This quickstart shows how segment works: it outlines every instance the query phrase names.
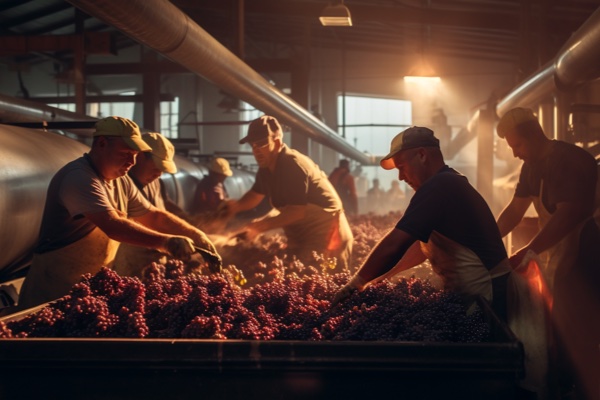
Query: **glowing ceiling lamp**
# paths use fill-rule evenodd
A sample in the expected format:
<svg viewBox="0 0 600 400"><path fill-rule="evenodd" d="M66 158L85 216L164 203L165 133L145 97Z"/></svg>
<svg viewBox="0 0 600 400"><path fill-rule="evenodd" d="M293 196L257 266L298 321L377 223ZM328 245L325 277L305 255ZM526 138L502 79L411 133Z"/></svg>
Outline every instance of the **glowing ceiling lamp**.
<svg viewBox="0 0 600 400"><path fill-rule="evenodd" d="M331 4L324 8L319 18L320 21L323 26L352 26L352 22L351 15L349 10L343 3L343 1L338 2L340 3Z"/></svg>
<svg viewBox="0 0 600 400"><path fill-rule="evenodd" d="M404 81L414 83L432 85L441 82L441 78L436 73L434 69L427 60L425 56L426 50L426 46L429 40L429 26L421 25L419 36L419 40L418 59L416 64L409 70L408 74L404 76Z"/></svg>
<svg viewBox="0 0 600 400"><path fill-rule="evenodd" d="M434 68L428 63L422 55L421 55L418 62L411 68L408 74L404 76L404 82L423 83L438 83L442 80L435 72Z"/></svg>

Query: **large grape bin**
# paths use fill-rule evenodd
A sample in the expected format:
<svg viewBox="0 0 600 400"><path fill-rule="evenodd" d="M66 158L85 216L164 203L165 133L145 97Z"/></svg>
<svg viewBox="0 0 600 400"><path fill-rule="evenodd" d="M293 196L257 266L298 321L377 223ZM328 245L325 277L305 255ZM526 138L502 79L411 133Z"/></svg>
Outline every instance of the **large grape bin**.
<svg viewBox="0 0 600 400"><path fill-rule="evenodd" d="M116 339L0 339L0 398L115 399L187 399L191 398L224 399L345 399L349 398L456 399L514 399L516 384L523 371L523 353L521 345L484 302L480 302L491 328L492 339L484 343L366 342L262 341L258 340Z"/></svg>

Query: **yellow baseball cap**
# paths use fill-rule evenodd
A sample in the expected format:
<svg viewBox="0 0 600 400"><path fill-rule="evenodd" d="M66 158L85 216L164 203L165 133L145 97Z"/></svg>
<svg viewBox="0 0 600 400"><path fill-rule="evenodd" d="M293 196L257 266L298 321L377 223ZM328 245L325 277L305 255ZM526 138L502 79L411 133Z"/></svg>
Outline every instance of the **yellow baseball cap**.
<svg viewBox="0 0 600 400"><path fill-rule="evenodd" d="M126 118L114 116L104 118L96 122L95 127L94 137L101 136L121 137L130 148L142 152L148 152L152 150L142 139L140 129L136 123Z"/></svg>
<svg viewBox="0 0 600 400"><path fill-rule="evenodd" d="M228 177L233 175L229 162L226 159L218 157L212 160L209 166L209 170L222 175L228 176Z"/></svg>
<svg viewBox="0 0 600 400"><path fill-rule="evenodd" d="M165 137L159 133L152 132L150 133L145 133L142 137L145 143L151 147L150 153L156 166L162 171L168 173L173 174L177 172L177 167L173 160L175 153L174 145Z"/></svg>

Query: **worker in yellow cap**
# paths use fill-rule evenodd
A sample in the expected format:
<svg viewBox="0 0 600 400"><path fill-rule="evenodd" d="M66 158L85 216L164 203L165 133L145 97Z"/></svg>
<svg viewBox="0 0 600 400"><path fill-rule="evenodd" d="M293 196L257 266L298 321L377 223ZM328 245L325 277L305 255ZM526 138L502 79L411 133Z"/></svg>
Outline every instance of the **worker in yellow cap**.
<svg viewBox="0 0 600 400"><path fill-rule="evenodd" d="M98 272L103 266L111 267L120 241L148 247L181 259L188 259L196 250L193 238L198 232L166 212L155 207L141 194L127 173L135 163L137 155L153 150L142 138L138 125L129 119L118 117L109 117L97 121L90 152L62 167L52 179L49 186L37 244L35 248L31 265L20 292L17 309L29 308L67 295L73 285L80 280L82 274Z"/></svg>
<svg viewBox="0 0 600 400"><path fill-rule="evenodd" d="M208 175L201 180L196 187L193 204L193 212L198 213L214 213L225 200L229 197L226 189L224 185L225 180L234 174L227 159L220 157L215 157L210 162L208 168Z"/></svg>
<svg viewBox="0 0 600 400"><path fill-rule="evenodd" d="M585 398L597 399L600 394L600 317L600 232L593 218L597 178L597 163L589 152L573 144L548 138L532 109L517 107L506 112L500 119L496 129L498 136L506 140L515 157L524 161L513 198L498 217L497 222L502 235L506 235L515 229L532 203L538 215L540 229L529 242L510 257L513 267L518 268L531 257L540 259L545 276L554 295L553 319L563 352L559 366L569 365L561 371L566 383L575 380L576 388Z"/></svg>
<svg viewBox="0 0 600 400"><path fill-rule="evenodd" d="M152 150L141 154L136 158L136 163L130 170L128 174L140 192L152 205L161 210L171 211L167 204L173 203L163 193L163 189L159 178L163 173L174 174L178 171L174 161L175 149L172 143L165 137L159 133L152 132L141 135L144 142L150 146ZM121 243L114 262L114 268L121 276L133 276L142 277L142 270L153 262L165 264L168 258L166 254L152 248L126 243ZM200 248L204 249L203 256L212 271L219 272L221 267L221 260L213 244L204 232L187 223L185 219L181 217L181 221L176 213L171 218L177 220L177 224L185 226L189 231L189 235ZM174 203L171 207L177 207Z"/></svg>

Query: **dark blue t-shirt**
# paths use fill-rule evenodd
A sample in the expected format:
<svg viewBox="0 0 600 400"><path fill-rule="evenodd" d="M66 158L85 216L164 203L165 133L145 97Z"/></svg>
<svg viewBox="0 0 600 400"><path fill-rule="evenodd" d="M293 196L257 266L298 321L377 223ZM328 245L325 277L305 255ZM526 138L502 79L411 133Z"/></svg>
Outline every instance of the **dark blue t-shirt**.
<svg viewBox="0 0 600 400"><path fill-rule="evenodd" d="M508 256L497 225L494 216L482 196L471 186L466 177L448 166L444 166L439 172L424 183L415 193L403 216L397 224L395 228L400 229L423 242L428 242L431 233L435 231L473 251L487 268L491 269Z"/></svg>

